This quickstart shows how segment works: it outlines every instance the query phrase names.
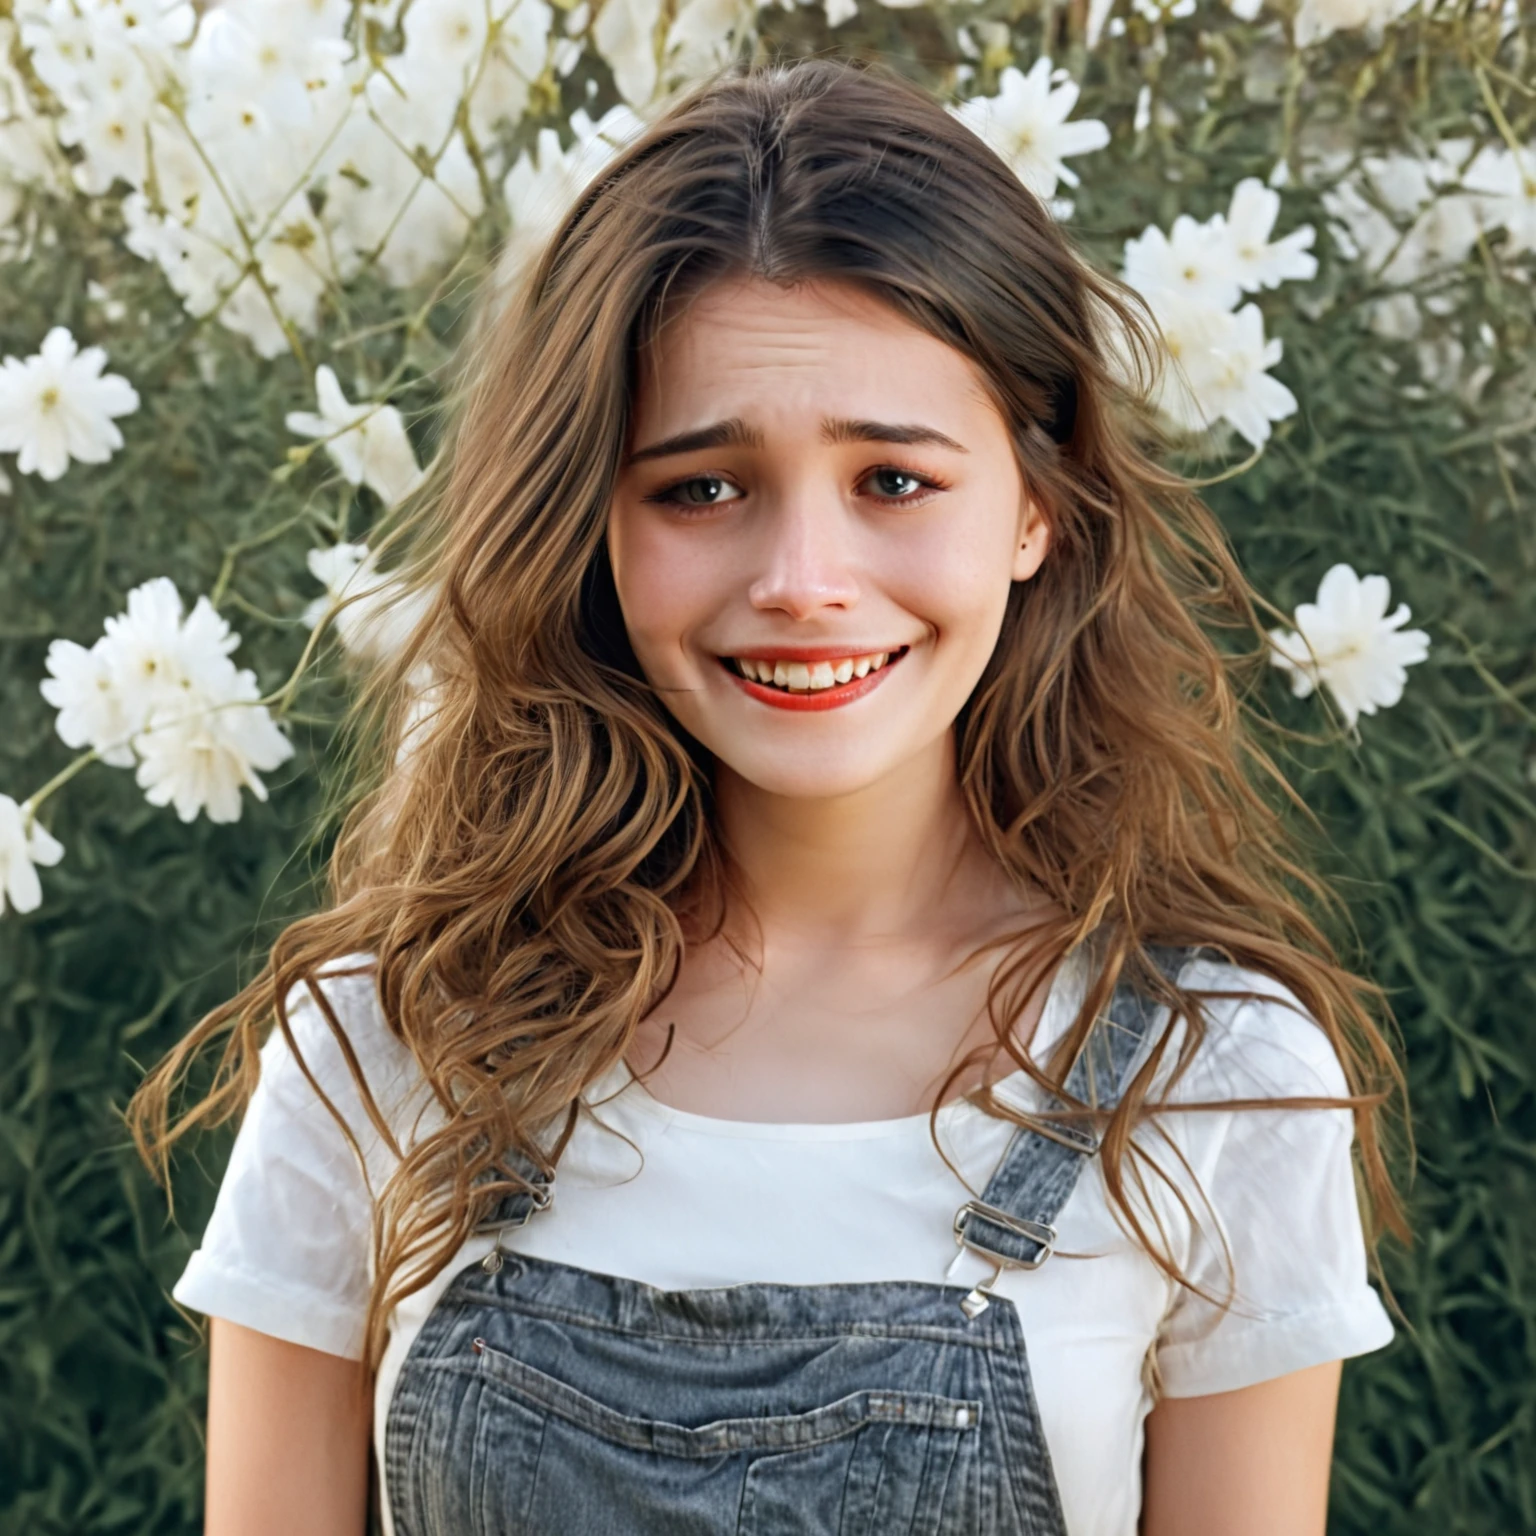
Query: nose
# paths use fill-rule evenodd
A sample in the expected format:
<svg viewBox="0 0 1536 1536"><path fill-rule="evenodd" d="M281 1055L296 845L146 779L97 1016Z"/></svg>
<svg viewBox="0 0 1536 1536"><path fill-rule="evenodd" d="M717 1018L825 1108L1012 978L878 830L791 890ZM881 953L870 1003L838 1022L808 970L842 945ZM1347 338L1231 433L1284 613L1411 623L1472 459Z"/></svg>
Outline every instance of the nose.
<svg viewBox="0 0 1536 1536"><path fill-rule="evenodd" d="M778 611L795 620L810 619L826 609L852 609L860 597L841 509L811 496L800 496L785 504L771 521L762 569L749 588L749 599L755 609L764 612Z"/></svg>

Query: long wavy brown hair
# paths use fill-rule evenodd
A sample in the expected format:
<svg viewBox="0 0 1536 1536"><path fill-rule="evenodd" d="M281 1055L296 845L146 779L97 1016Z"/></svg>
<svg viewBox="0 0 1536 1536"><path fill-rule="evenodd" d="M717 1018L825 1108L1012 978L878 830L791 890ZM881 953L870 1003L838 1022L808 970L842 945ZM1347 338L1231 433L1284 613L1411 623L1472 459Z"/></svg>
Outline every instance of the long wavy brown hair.
<svg viewBox="0 0 1536 1536"><path fill-rule="evenodd" d="M402 1147L372 1097L337 1014L315 986L376 1129L402 1160L376 1198L366 1356L377 1363L394 1303L442 1272L494 1199L527 1184L506 1166L510 1148L552 1178L585 1088L620 1062L639 1022L667 996L685 946L719 932L733 886L712 819L711 761L669 718L628 648L605 549L607 511L628 432L634 369L666 311L722 277L854 283L973 362L1011 427L1023 476L1050 521L1050 551L1034 580L1015 585L993 657L955 727L958 776L977 835L1021 889L1045 894L1059 917L1012 937L998 957L988 1003L998 1042L983 1050L1056 1087L1123 974L1189 1021L1174 1060L1165 1034L1103 1128L1102 1170L1120 1215L1167 1272L1176 1273L1134 1196L1141 1180L1130 1131L1153 1110L1153 1078L1186 1065L1204 1035L1200 997L1164 980L1147 955L1150 944L1202 945L1285 984L1337 1049L1349 1086L1354 1107L1362 1175L1379 1225L1402 1229L1378 1129L1396 1074L1380 990L1343 967L1308 908L1336 902L1285 838L1285 781L1247 724L1241 673L1262 663L1260 605L1190 483L1160 467L1140 403L1155 360L1155 325L1132 292L1092 268L1001 159L930 97L883 70L815 60L725 73L683 99L594 178L517 288L487 302L438 492L425 512L414 572L435 595L409 646L372 693L388 704L377 762L334 847L330 906L285 928L256 979L199 1023L148 1076L127 1111L140 1150L163 1180L180 1137L240 1112L258 1080L258 1047L274 1020L303 1064L284 1000L340 956L368 954L386 1027L408 1047L444 1115L441 1127ZM1023 1052L1011 1027L1053 966L1090 934L1103 958L1071 1031L1043 1068ZM224 1038L209 1091L172 1114L195 1059ZM432 674L431 709L407 726L408 677ZM972 1094L991 1113L1017 1118L983 1087ZM944 1081L937 1108L974 1053Z"/></svg>

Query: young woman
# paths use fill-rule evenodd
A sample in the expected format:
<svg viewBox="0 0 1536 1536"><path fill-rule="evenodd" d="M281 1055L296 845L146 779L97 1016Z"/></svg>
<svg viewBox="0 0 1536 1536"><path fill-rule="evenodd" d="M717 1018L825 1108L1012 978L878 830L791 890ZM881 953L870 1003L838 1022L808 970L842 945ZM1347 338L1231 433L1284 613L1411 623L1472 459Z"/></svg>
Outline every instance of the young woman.
<svg viewBox="0 0 1536 1536"><path fill-rule="evenodd" d="M249 1103L209 1230L173 1294L212 1317L208 1536L362 1532L370 1493L394 1536L699 1532L1301 1536L1322 1532L1339 1362L1392 1336L1367 1274L1350 1147L1390 1215L1374 1121L1392 1061L1368 1012L1373 990L1338 967L1291 893L1305 878L1283 849L1210 623L1257 625L1249 594L1209 514L1138 447L1117 379L1146 342L1124 293L1091 272L1001 160L930 100L886 75L820 62L720 79L675 108L596 179L484 340L424 559L433 604L396 672L395 740L335 859L335 904L285 932L260 978L163 1062L133 1107L141 1143L157 1158L186 1126ZM197 1049L230 1029L218 1091L173 1130L167 1098ZM425 712L403 679L433 674Z"/></svg>

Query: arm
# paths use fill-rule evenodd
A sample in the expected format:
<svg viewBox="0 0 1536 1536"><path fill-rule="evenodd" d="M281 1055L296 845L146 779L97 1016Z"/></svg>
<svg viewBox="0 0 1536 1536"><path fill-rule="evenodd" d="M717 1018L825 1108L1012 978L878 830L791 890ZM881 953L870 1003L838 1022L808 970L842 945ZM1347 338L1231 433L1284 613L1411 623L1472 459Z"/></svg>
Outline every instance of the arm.
<svg viewBox="0 0 1536 1536"><path fill-rule="evenodd" d="M206 1536L263 1536L279 1530L286 1536L363 1536L366 1523L371 1397L362 1363L278 1339L216 1317L212 1320L207 1449Z"/></svg>
<svg viewBox="0 0 1536 1536"><path fill-rule="evenodd" d="M1231 1392L1162 1400L1147 1418L1141 1536L1323 1536L1341 1361L1332 1361Z"/></svg>

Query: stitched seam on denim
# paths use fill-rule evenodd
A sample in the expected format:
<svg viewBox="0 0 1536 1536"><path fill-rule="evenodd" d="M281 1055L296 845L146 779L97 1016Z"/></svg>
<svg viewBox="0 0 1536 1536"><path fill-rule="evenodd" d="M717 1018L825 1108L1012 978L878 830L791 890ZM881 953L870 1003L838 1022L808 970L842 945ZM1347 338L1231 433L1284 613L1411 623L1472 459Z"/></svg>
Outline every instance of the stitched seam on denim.
<svg viewBox="0 0 1536 1536"><path fill-rule="evenodd" d="M595 1319L586 1314L509 1299L496 1298L475 1292L451 1299L470 1299L481 1305L521 1316L565 1323L595 1332L648 1341L726 1348L755 1347L819 1343L838 1338L880 1338L920 1340L973 1349L1006 1350L1009 1345L980 1334L973 1335L942 1325L896 1325L856 1322L807 1333L776 1333L757 1337L726 1328L710 1332L674 1333L650 1329L635 1329Z"/></svg>
<svg viewBox="0 0 1536 1536"><path fill-rule="evenodd" d="M1015 1505L1030 1536L1066 1536L1059 1493L1040 1416L1020 1317L1010 1301L1012 1329L1018 1338L1013 1360L1003 1359L1003 1370L993 1373L995 1415L1004 1448L1003 1470ZM1016 1434L1026 1428L1031 1431L1017 1448L1010 1443L1010 1433Z"/></svg>
<svg viewBox="0 0 1536 1536"><path fill-rule="evenodd" d="M526 1407L529 1403L607 1441L652 1454L691 1460L744 1452L802 1450L836 1441L876 1423L961 1434L975 1432L982 1404L974 1400L944 1399L925 1394L879 1389L863 1389L812 1413L722 1420L696 1429L662 1420L643 1419L609 1408L555 1378L547 1378L558 1391L546 1391L526 1374L546 1375L513 1359L526 1375L517 1381L487 1372L472 1361L451 1358L431 1361L432 1371L465 1377ZM927 1397L928 1414L909 1418L884 1414L859 1405L871 1399L901 1398L910 1403ZM941 1412L951 1417L961 1408L968 1410L970 1423L964 1428L942 1421ZM827 1427L795 1434L795 1426L806 1426L823 1419Z"/></svg>
<svg viewBox="0 0 1536 1536"><path fill-rule="evenodd" d="M398 1536L405 1536L416 1527L416 1513L409 1495L418 1482L413 1464L423 1423L422 1406L426 1384L408 1376L407 1369L418 1335L396 1381L386 1413L384 1478L392 1522Z"/></svg>

